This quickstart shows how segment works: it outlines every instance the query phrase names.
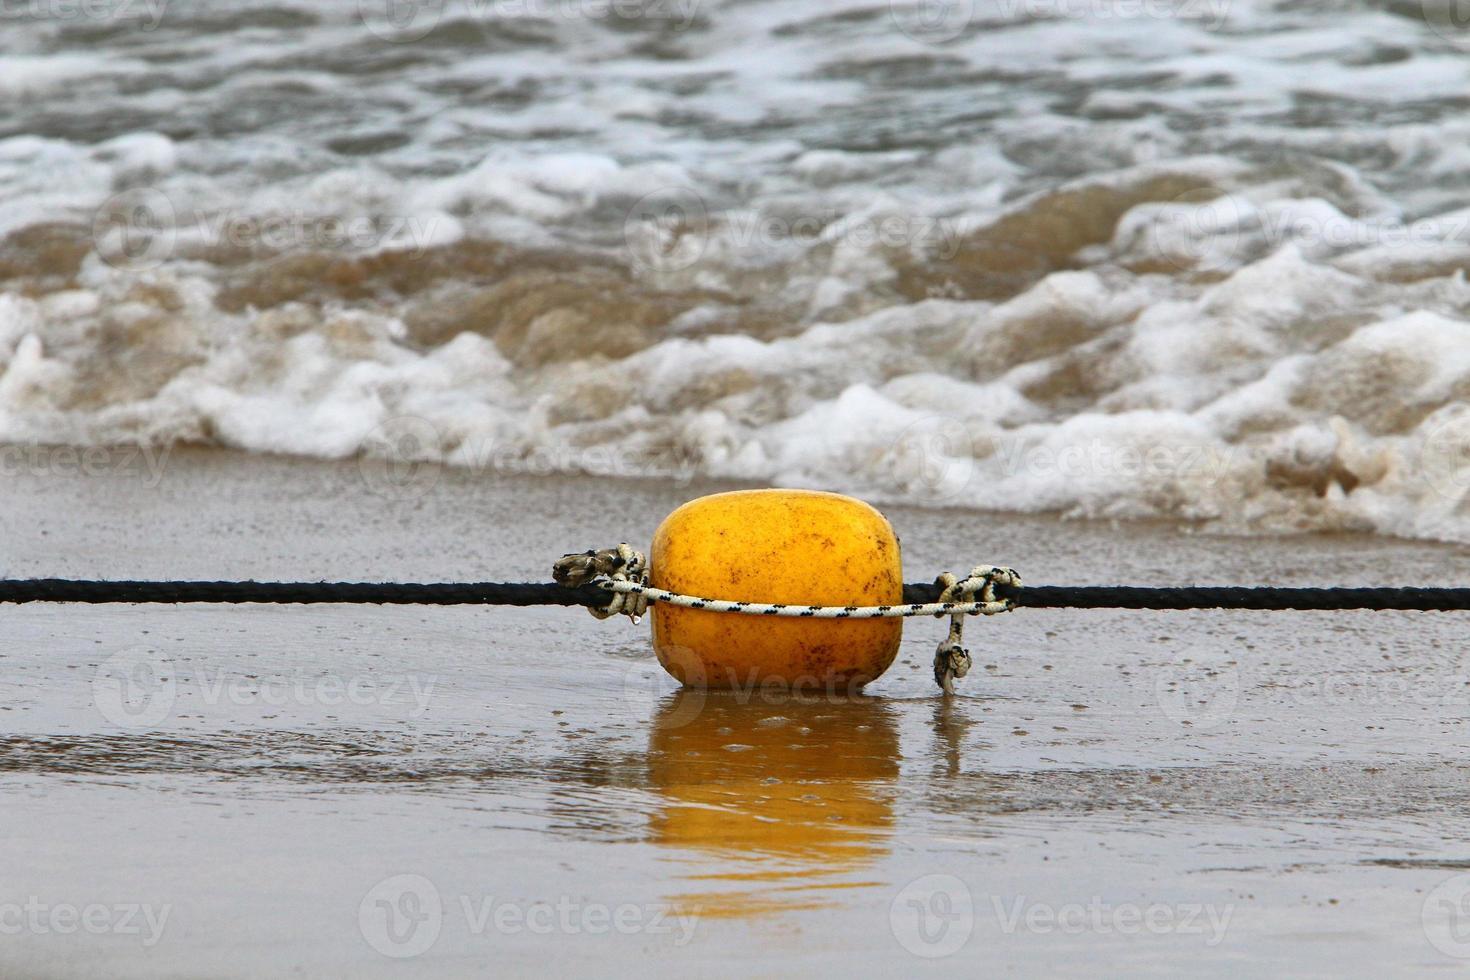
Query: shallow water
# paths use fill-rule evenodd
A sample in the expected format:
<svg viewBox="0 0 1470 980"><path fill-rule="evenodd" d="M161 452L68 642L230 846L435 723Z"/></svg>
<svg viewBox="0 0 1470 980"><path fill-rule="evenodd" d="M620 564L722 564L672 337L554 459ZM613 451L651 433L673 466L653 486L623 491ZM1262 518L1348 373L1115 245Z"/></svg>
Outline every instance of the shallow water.
<svg viewBox="0 0 1470 980"><path fill-rule="evenodd" d="M61 4L39 0L0 7L0 439L27 444L197 443L334 458L365 454L446 460L471 469L734 479L855 489L887 501L1191 521L1235 531L1348 530L1469 541L1470 361L1466 357L1466 33L1442 3L998 1L937 4L725 2L271 2Z"/></svg>
<svg viewBox="0 0 1470 980"><path fill-rule="evenodd" d="M895 667L854 702L677 693L655 663L643 628L562 609L30 606L6 610L0 712L1 925L26 922L0 946L6 976L544 975L604 975L639 958L650 973L868 975L963 967L1033 975L1174 974L1185 959L1199 972L1370 976L1461 964L1466 823L1468 681L1457 618L1444 614L1023 611L970 625L976 667L953 702L936 697L928 666L941 624L911 621ZM417 498L382 497L374 466L175 451L153 479L125 474L19 477L0 484L7 575L543 580L554 556L621 537L643 543L672 506L715 485L618 484L424 469ZM1464 549L1344 535L1255 541L1188 534L1163 524L1115 525L999 515L887 509L903 540L910 581L982 560L1014 564L1034 583L1466 584ZM58 931L52 910L96 906L98 933Z"/></svg>

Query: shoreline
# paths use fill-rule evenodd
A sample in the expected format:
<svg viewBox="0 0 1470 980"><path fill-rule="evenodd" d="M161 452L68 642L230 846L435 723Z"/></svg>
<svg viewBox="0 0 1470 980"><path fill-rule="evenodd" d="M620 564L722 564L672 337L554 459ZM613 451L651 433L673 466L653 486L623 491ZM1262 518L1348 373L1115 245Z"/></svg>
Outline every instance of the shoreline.
<svg viewBox="0 0 1470 980"><path fill-rule="evenodd" d="M3 475L17 478L110 479L120 472L145 474L140 489L152 489L166 478L169 459L182 458L186 467L209 465L236 467L258 463L261 467L335 469L360 482L385 504L410 501L432 491L441 479L460 488L480 482L491 484L520 481L538 489L555 482L602 483L682 500L724 491L767 487L771 483L704 477L676 478L651 475L607 476L583 472L501 470L434 461L401 463L365 455L334 458L255 451L224 446L188 443L157 446L129 443L101 446L73 446L65 444L0 442L0 454L9 449L66 453L71 461L58 467L55 460L29 470L0 470ZM1380 542L1453 549L1470 555L1470 542L1410 537L1372 531L1306 527L1289 530L1257 530L1218 526L1218 520L1151 516L1105 517L1070 514L1062 510L1026 511L915 503L835 489L868 501L885 512L922 514L932 518L961 515L979 521L1057 524L1108 533L1140 531L1235 542L1258 541L1330 540L1367 543ZM380 485L388 468L406 466L422 476L410 476L402 488ZM797 484L792 489L832 489L824 486ZM84 456L97 453L90 473Z"/></svg>

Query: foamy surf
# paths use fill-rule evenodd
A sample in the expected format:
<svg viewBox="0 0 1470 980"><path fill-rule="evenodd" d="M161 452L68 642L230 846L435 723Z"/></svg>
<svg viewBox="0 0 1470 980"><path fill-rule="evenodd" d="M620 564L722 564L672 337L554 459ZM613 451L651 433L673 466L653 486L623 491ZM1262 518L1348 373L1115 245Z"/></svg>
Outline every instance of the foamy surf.
<svg viewBox="0 0 1470 980"><path fill-rule="evenodd" d="M0 440L71 445L200 443L316 457L410 457L477 469L743 480L844 489L887 501L1100 517L1166 517L1231 531L1361 530L1470 541L1470 325L1470 214L1452 191L1467 174L1460 37L1443 23L1370 10L1341 13L1327 30L1273 5L1236 5L1199 16L1037 2L973 6L963 23L915 21L909 8L834 2L801 13L779 4L701 4L677 17L445 4L432 22L383 24L354 4L271 7L222 3L104 26L11 14L0 42L0 91L16 106L0 150ZM1403 108L1381 125L1362 127L1369 91Z"/></svg>

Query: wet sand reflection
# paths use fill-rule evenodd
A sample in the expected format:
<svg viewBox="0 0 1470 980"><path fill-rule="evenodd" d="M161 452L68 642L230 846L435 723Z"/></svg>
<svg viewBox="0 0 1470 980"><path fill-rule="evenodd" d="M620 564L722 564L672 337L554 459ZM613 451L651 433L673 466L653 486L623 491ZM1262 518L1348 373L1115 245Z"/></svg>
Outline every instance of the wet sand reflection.
<svg viewBox="0 0 1470 980"><path fill-rule="evenodd" d="M745 917L837 905L843 890L881 884L864 874L888 854L899 765L899 733L890 708L877 698L776 700L765 694L750 696L681 691L662 701L653 720L649 751L649 784L665 801L650 819L652 840L677 851L670 858L689 866L679 877L690 890L669 897L681 910L716 917Z"/></svg>

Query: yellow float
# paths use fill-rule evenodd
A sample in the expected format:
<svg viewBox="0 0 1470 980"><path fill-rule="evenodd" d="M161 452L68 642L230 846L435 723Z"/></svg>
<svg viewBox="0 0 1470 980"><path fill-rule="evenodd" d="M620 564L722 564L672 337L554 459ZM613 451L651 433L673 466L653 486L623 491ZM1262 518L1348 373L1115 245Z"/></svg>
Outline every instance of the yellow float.
<svg viewBox="0 0 1470 980"><path fill-rule="evenodd" d="M869 504L846 496L819 491L774 489L721 493L696 499L674 510L656 530L650 556L651 586L687 595L735 598L748 602L848 606L896 604L902 602L903 584L899 541L887 519ZM897 653L902 633L902 619L839 620L744 616L659 604L652 608L654 648L662 666L684 685L716 689L769 687L852 694L887 670Z"/></svg>

